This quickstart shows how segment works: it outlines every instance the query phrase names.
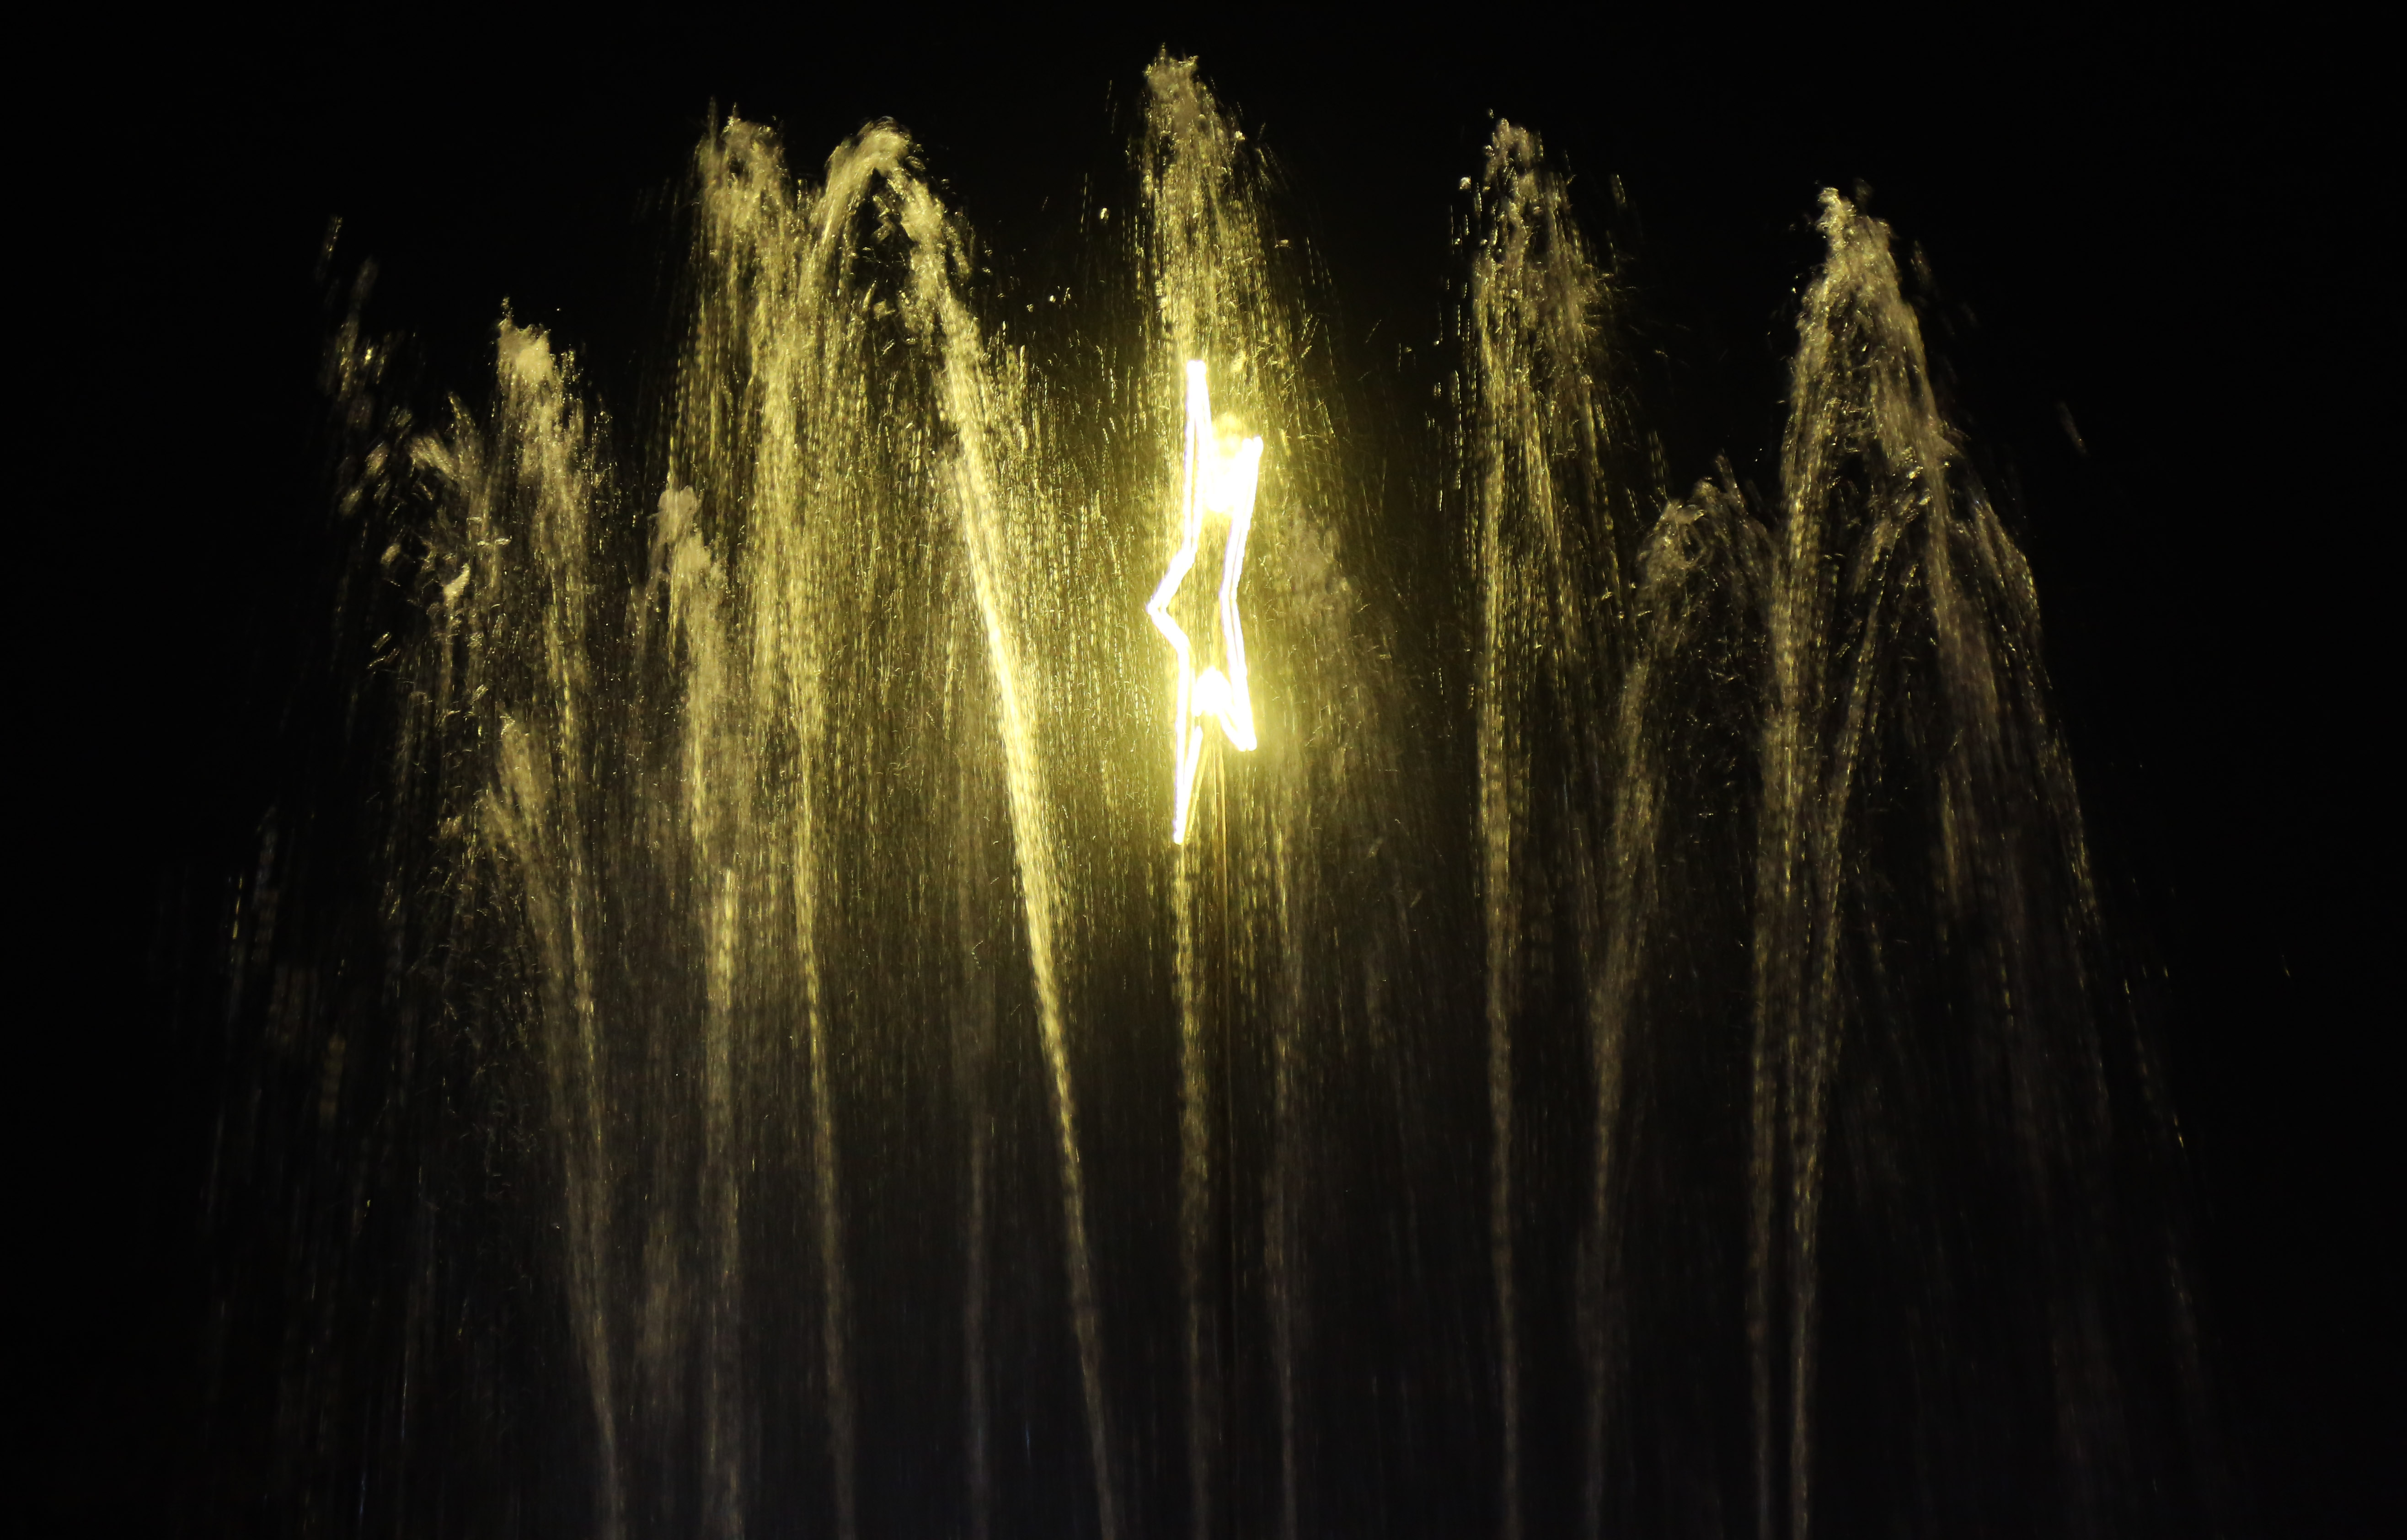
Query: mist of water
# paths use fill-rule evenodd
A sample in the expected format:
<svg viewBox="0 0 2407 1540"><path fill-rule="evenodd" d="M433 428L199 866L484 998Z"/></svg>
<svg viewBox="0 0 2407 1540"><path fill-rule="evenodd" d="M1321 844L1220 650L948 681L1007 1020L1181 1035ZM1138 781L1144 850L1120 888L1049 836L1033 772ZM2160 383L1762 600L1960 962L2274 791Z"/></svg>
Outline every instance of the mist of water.
<svg viewBox="0 0 2407 1540"><path fill-rule="evenodd" d="M660 400L622 429L543 330L501 321L490 405L415 417L392 348L348 321L329 351L342 455L328 738L297 769L233 916L233 1058L217 1166L221 1424L273 1426L261 1469L279 1526L308 1533L1352 1534L2137 1533L2194 1517L2197 1378L2177 1246L2147 1198L2167 1118L2102 950L2071 768L2048 716L2031 578L1943 413L1885 226L1827 193L1824 264L1803 293L1777 497L1758 504L1724 464L1676 499L1621 354L1623 291L1528 130L1499 124L1474 192L1441 476L1402 506L1387 482L1393 432L1352 407L1250 146L1186 62L1149 71L1130 212L1082 211L1099 296L1052 290L1015 315L898 127L871 125L803 181L767 130L719 122L693 158L676 352ZM1170 845L1169 658L1142 609L1171 549L1188 359L1205 360L1224 421L1267 443L1244 597L1260 749L1207 749L1188 842Z"/></svg>

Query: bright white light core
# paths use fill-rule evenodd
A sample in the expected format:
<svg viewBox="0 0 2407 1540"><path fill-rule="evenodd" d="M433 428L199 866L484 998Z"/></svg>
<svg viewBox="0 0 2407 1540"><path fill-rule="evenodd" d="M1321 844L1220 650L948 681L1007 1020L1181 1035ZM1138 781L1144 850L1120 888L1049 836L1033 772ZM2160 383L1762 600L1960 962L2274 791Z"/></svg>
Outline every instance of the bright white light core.
<svg viewBox="0 0 2407 1540"><path fill-rule="evenodd" d="M1187 363L1181 544L1146 609L1177 656L1177 700L1174 726L1175 789L1172 836L1175 844L1185 843L1206 720L1218 720L1228 741L1242 751L1256 748L1237 593L1246 543L1253 513L1262 442L1259 436L1246 438L1232 451L1223 451L1214 431L1205 364L1192 359ZM1195 562L1205 512L1225 515L1230 521L1218 604L1226 672L1218 666L1195 674L1192 644L1168 606Z"/></svg>

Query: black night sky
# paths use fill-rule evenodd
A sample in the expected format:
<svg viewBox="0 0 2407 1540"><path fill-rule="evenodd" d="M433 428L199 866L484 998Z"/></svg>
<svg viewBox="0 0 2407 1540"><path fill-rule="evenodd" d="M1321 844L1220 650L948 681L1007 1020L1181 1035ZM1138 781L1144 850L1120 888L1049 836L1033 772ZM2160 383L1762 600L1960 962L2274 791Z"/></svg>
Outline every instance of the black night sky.
<svg viewBox="0 0 2407 1540"><path fill-rule="evenodd" d="M19 755L37 767L17 889L36 928L21 945L18 1191L32 1216L10 1376L35 1533L234 1533L190 1504L206 1396L192 1343L207 1300L198 1220L223 1042L208 967L221 896L263 810L297 657L323 619L320 250L331 215L343 220L335 270L378 264L371 322L420 339L429 386L474 394L503 300L579 349L606 400L633 401L667 315L663 206L713 104L779 124L802 165L875 116L902 121L1009 283L1043 281L1086 187L1116 187L1143 67L1160 45L1190 53L1281 172L1276 217L1319 252L1359 372L1398 371L1392 337L1430 338L1460 288L1447 235L1493 111L1537 129L1635 292L1647 399L1681 488L1728 451L1742 476L1772 480L1797 286L1815 259L1817 189L1856 185L1938 278L1925 322L1955 409L2036 569L2052 668L2112 925L2172 1068L2202 1250L2205 1322L2253 1533L2373 1534L2399 1522L2398 1204L2390 1193L2394 1001L2380 957L2396 922L2395 819L2379 813L2386 587L2398 289L2377 259L2397 176L2378 164L2370 38L2337 32L2273 40L2187 21L1942 28L1845 15L1741 41L1737 21L1659 31L1469 8L1441 29L1391 13L1352 34L1288 18L1250 27L1022 21L971 36L912 14L880 36L660 19L575 44L381 11L365 22L155 41L112 74L85 57L20 58L58 94L21 142L17 244L44 250L19 302L59 333L18 365L62 415L40 437L29 589L50 611L26 650Z"/></svg>

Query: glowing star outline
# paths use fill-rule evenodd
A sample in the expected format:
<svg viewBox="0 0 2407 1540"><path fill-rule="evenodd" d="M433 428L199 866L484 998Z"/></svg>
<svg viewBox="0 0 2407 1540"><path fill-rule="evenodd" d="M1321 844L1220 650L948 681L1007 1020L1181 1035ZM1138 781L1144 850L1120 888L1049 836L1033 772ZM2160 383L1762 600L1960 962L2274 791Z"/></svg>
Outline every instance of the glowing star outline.
<svg viewBox="0 0 2407 1540"><path fill-rule="evenodd" d="M1181 544L1146 609L1177 656L1178 686L1173 737L1176 762L1172 843L1184 844L1207 719L1218 720L1226 739L1243 752L1256 748L1237 589L1255 502L1262 444L1259 435L1244 439L1232 454L1221 451L1214 432L1205 363L1194 359L1187 362ZM1168 608L1195 562L1205 511L1227 514L1230 522L1218 602L1227 672L1216 667L1196 675L1191 641Z"/></svg>

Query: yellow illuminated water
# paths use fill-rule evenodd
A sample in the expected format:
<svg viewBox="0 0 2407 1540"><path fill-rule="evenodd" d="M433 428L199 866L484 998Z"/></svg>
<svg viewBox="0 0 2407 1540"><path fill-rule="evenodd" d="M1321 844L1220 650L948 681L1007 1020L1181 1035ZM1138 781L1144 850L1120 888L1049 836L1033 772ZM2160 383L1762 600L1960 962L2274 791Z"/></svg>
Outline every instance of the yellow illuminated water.
<svg viewBox="0 0 2407 1540"><path fill-rule="evenodd" d="M1079 302L1016 307L903 129L873 122L807 173L758 124L714 123L679 206L691 236L654 460L621 461L599 397L540 327L497 325L490 406L414 417L349 320L334 344L357 715L330 819L274 814L225 965L260 1065L211 1214L253 1230L268 1336L224 1359L280 1418L278 1511L361 1514L353 1527L605 1536L893 1533L1261 1536L1987 1533L1948 1504L2003 1487L1982 1439L2005 1427L2065 1509L2014 1533L2126 1533L2120 1493L2156 1497L2147 1364L2184 1362L2104 1225L2126 1115L2089 998L2095 920L2070 765L2047 719L2032 580L1945 420L1886 227L1830 193L1822 268L1800 292L1790 421L1769 499L1723 463L1682 499L1636 393L1621 283L1530 130L1499 121L1457 238L1455 308L1410 344L1350 340L1274 221L1258 155L1185 60L1156 61L1124 216L1085 224ZM1211 723L1247 766L1215 787L1217 837L1188 845ZM1161 663L1133 600L1154 571L1144 617L1171 652L1172 845L1160 848ZM295 863L291 842L375 808L358 851ZM1252 529L1272 440L1279 517ZM1924 1475L1850 1489L1852 1465Z"/></svg>

